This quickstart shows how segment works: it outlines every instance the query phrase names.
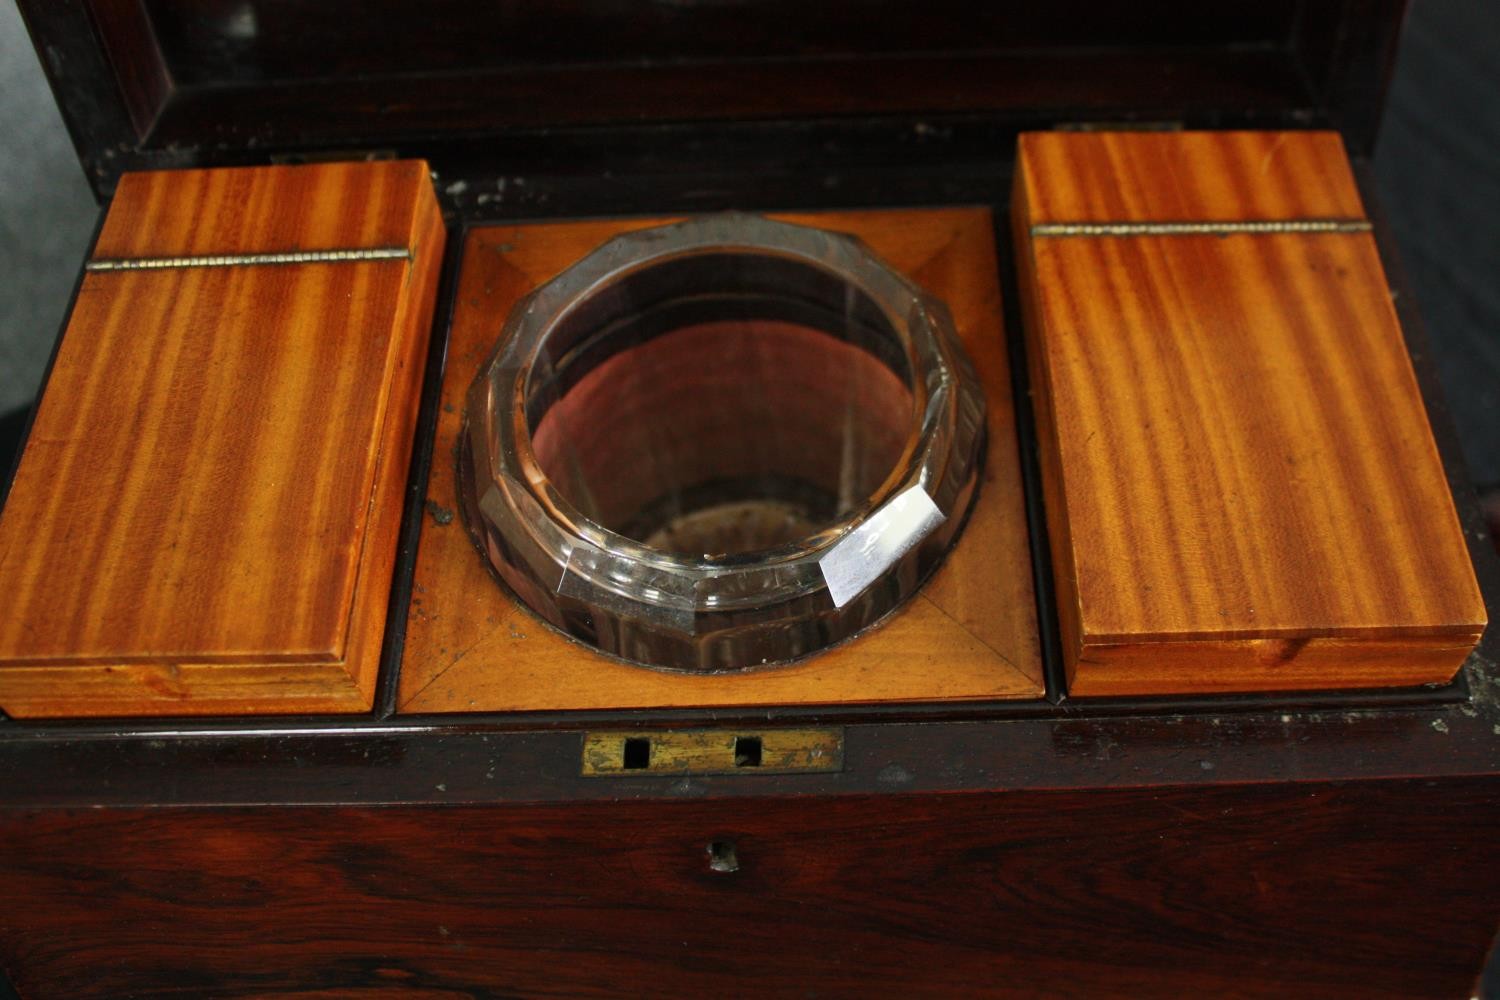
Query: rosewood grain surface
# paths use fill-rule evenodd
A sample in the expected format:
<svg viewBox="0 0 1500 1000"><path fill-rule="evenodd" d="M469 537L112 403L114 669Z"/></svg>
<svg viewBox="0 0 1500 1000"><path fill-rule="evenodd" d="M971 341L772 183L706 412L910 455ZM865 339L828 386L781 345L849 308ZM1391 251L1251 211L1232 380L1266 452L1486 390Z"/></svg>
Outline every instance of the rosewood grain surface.
<svg viewBox="0 0 1500 1000"><path fill-rule="evenodd" d="M452 457L467 389L514 302L611 236L664 220L638 219L476 228L467 240L452 326L428 499L437 514L422 525L397 703L404 713L695 706L730 706L1036 698L1043 693L1031 572L990 212L976 207L951 209L815 213L777 217L854 233L900 270L946 300L987 393L989 430L986 466L978 500L956 547L920 594L882 626L842 646L793 666L735 675L670 675L612 660L565 639L528 613L491 577L458 521L445 519L457 508Z"/></svg>
<svg viewBox="0 0 1500 1000"><path fill-rule="evenodd" d="M0 523L0 574L10 590L10 611L0 622L0 706L19 717L366 710L371 703L443 230L422 162L165 173L125 179L94 253L104 259L398 246L410 259L279 265L228 265L88 273L80 291Z"/></svg>
<svg viewBox="0 0 1500 1000"><path fill-rule="evenodd" d="M1074 694L1149 694L1416 685L1449 681L1484 630L1485 610L1373 240L1368 232L1205 235L1033 236L1033 223L1357 219L1363 214L1336 135L1315 133L1121 134L1028 135L1022 143L1015 212L1064 653Z"/></svg>
<svg viewBox="0 0 1500 1000"><path fill-rule="evenodd" d="M1300 785L875 796L444 808L0 810L0 959L26 998L319 996L319 990L442 996L1021 996L1466 997L1500 914L1500 865L1484 863L1500 808L1486 778ZM733 845L738 871L711 870L708 849L711 843Z"/></svg>

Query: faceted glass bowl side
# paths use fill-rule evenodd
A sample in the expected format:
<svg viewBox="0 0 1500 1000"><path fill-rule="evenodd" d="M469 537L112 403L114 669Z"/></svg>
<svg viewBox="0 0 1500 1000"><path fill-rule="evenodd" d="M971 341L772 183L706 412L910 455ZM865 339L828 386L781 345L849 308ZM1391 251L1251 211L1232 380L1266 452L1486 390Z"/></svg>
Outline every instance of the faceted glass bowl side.
<svg viewBox="0 0 1500 1000"><path fill-rule="evenodd" d="M609 241L518 303L469 391L458 459L460 504L469 532L496 572L533 612L570 636L615 656L656 668L709 672L739 670L792 661L847 638L880 621L916 590L955 538L974 496L983 452L984 398L943 304L898 274L854 237L732 212L627 234Z"/></svg>

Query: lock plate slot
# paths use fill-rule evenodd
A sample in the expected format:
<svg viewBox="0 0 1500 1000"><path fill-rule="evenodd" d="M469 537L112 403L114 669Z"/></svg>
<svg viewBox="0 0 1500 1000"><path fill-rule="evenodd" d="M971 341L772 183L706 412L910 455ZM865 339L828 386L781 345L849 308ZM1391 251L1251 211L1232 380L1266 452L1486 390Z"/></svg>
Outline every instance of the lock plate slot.
<svg viewBox="0 0 1500 1000"><path fill-rule="evenodd" d="M843 768L843 730L838 728L809 729L725 729L640 732L622 731L590 732L583 737L581 774L585 776L637 776L695 774L727 774L835 772Z"/></svg>

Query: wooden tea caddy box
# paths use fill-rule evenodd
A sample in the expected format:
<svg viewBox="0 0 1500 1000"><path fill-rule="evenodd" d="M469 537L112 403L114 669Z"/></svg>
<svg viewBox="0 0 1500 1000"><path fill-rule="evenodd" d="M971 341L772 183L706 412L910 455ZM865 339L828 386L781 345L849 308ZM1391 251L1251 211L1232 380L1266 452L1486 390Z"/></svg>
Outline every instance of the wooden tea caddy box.
<svg viewBox="0 0 1500 1000"><path fill-rule="evenodd" d="M996 13L933 4L672 6L367 7L27 1L21 5L105 214L0 524L7 590L28 607L0 635L0 964L19 996L562 995L1469 995L1500 916L1500 876L1491 835L1500 812L1500 722L1492 639L1480 637L1498 579L1429 369L1410 361L1421 330L1363 183L1403 6L1117 4ZM918 598L877 631L793 667L739 676L674 677L607 661L549 632L492 583L454 519L452 446L464 389L514 300L617 231L733 206L854 233L949 304L989 397L989 449L981 499L957 547ZM74 437L115 433L99 459Z"/></svg>

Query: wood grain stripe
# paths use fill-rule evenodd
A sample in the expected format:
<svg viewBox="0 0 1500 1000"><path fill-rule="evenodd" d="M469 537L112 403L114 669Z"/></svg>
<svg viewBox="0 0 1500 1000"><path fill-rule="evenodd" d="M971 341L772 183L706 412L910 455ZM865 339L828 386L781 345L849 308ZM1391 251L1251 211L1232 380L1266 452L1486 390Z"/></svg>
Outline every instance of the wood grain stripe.
<svg viewBox="0 0 1500 1000"><path fill-rule="evenodd" d="M1368 223L1337 141L1314 132L1023 136L1014 210L1061 620L1072 693L1110 695L1415 685L1449 680L1485 628L1484 608Z"/></svg>
<svg viewBox="0 0 1500 1000"><path fill-rule="evenodd" d="M133 175L121 186L84 279L0 523L0 578L7 580L16 614L0 617L0 707L21 717L367 710L371 706L420 373L445 232L423 163L388 163Z"/></svg>

